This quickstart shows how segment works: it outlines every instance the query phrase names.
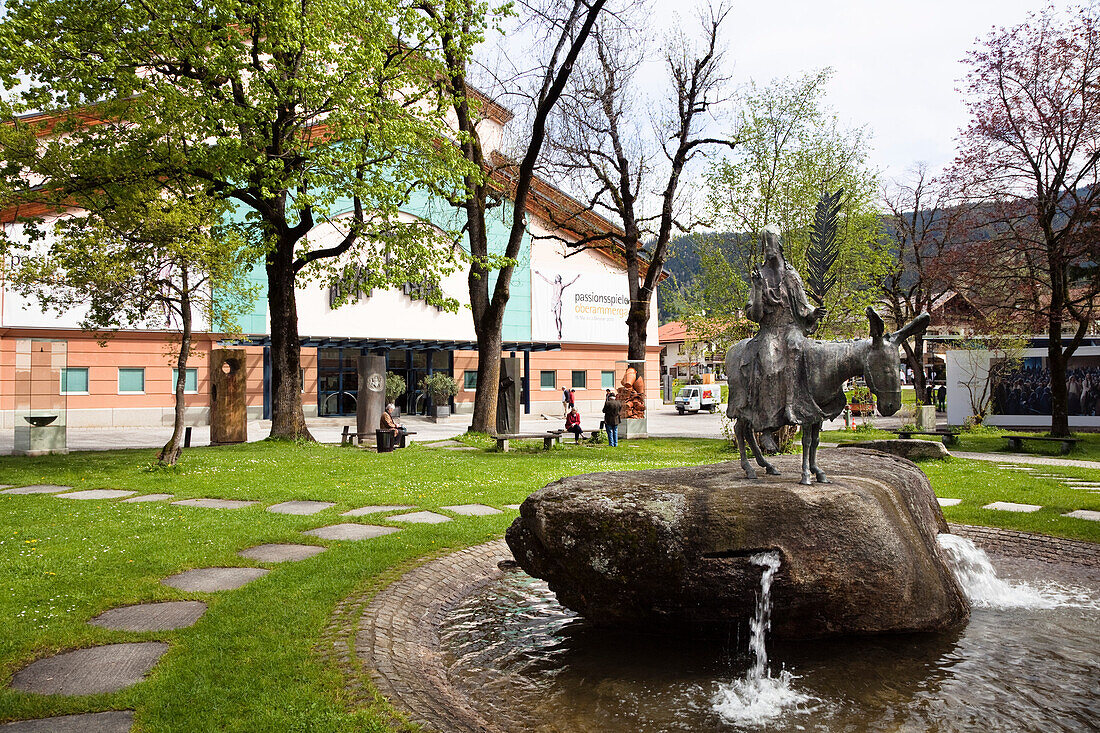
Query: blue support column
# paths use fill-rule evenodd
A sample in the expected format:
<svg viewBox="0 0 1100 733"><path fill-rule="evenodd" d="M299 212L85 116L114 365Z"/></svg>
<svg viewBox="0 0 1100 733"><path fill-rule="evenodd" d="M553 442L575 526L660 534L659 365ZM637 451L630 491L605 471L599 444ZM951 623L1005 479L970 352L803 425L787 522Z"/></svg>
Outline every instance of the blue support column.
<svg viewBox="0 0 1100 733"><path fill-rule="evenodd" d="M531 410L530 403L530 351L524 351L524 368L522 382L522 401L524 409L524 414L530 414Z"/></svg>

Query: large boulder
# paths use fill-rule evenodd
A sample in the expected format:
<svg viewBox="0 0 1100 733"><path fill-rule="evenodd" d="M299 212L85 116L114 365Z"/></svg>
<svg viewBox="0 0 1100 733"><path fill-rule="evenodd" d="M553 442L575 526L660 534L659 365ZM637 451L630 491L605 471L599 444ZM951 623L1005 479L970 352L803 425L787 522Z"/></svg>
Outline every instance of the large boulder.
<svg viewBox="0 0 1100 733"><path fill-rule="evenodd" d="M839 448L862 448L889 453L911 460L938 459L947 459L950 455L943 443L925 440L913 439L878 439L874 440L846 442L839 444Z"/></svg>
<svg viewBox="0 0 1100 733"><path fill-rule="evenodd" d="M935 535L947 527L927 478L912 462L891 455L858 449L820 450L818 463L833 483L808 486L798 484L801 458L783 455L772 460L783 475L748 481L738 463L629 472L610 472L567 477L528 496L506 537L517 562L530 574L547 580L560 602L598 624L693 629L724 627L751 618L762 571L749 557L764 550L779 550L782 563L773 585L772 629L776 637L810 638L834 635L944 630L964 623L970 606L940 554Z"/></svg>

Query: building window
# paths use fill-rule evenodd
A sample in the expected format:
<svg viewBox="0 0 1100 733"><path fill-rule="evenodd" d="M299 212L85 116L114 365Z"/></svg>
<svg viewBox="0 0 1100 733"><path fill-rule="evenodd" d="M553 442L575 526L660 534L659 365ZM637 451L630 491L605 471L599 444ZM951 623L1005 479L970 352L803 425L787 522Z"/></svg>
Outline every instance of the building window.
<svg viewBox="0 0 1100 733"><path fill-rule="evenodd" d="M89 372L88 368L64 368L61 372L61 394L89 394Z"/></svg>
<svg viewBox="0 0 1100 733"><path fill-rule="evenodd" d="M540 371L540 389L545 390L556 390L557 386L556 381L556 371L550 370Z"/></svg>
<svg viewBox="0 0 1100 733"><path fill-rule="evenodd" d="M118 368L118 390L119 394L141 394L145 392L145 368Z"/></svg>
<svg viewBox="0 0 1100 733"><path fill-rule="evenodd" d="M474 391L477 387L477 370L464 370L463 377L463 389L469 391Z"/></svg>
<svg viewBox="0 0 1100 733"><path fill-rule="evenodd" d="M587 372L583 370L573 370L572 373L571 385L573 389L587 389Z"/></svg>
<svg viewBox="0 0 1100 733"><path fill-rule="evenodd" d="M184 392L187 394L195 394L198 392L197 383L198 381L197 368L187 368L185 375L185 381ZM171 390L174 394L178 377L178 369L173 367L172 376Z"/></svg>
<svg viewBox="0 0 1100 733"><path fill-rule="evenodd" d="M615 375L614 371L601 371L601 388L606 390L608 389L615 390Z"/></svg>

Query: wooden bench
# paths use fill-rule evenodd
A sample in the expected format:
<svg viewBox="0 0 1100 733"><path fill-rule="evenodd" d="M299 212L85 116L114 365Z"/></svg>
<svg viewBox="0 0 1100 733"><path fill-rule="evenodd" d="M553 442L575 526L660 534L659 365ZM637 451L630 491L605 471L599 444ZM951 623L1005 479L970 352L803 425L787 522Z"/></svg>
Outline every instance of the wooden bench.
<svg viewBox="0 0 1100 733"><path fill-rule="evenodd" d="M1067 437L1066 438L1042 436L1022 435L1008 435L1004 436L1008 442L1009 449L1018 452L1023 451L1023 441L1031 441L1054 442L1060 443L1060 452L1063 456L1068 453L1080 439Z"/></svg>
<svg viewBox="0 0 1100 733"><path fill-rule="evenodd" d="M349 445L353 440L361 444L363 438L372 435L371 431L362 433L356 432L351 432L351 426L345 424L341 436L341 446ZM410 435L415 435L417 431L406 431L396 436L395 448L402 448L406 447L406 442L405 438ZM378 430L373 432L377 439Z"/></svg>
<svg viewBox="0 0 1100 733"><path fill-rule="evenodd" d="M493 435L491 436L496 442L496 449L501 452L508 452L509 448L509 441L519 439L539 439L543 440L543 446L544 450L548 450L556 443L560 443L563 431L557 430L552 430L545 433L525 433Z"/></svg>
<svg viewBox="0 0 1100 733"><path fill-rule="evenodd" d="M958 443L958 433L952 431L942 430L927 431L915 430L902 430L892 431L902 439L909 439L914 435L928 435L941 436L944 445L954 445Z"/></svg>

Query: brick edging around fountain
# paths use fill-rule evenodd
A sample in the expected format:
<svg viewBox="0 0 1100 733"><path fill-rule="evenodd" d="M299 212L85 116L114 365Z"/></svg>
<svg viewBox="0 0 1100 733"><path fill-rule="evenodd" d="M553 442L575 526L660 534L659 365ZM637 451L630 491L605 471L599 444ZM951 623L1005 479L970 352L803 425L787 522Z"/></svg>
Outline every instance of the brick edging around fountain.
<svg viewBox="0 0 1100 733"><path fill-rule="evenodd" d="M970 540L985 550L1003 556L1023 558L1055 563L1067 563L1089 567L1100 567L1100 544L1031 533L989 527L948 523L950 532Z"/></svg>

